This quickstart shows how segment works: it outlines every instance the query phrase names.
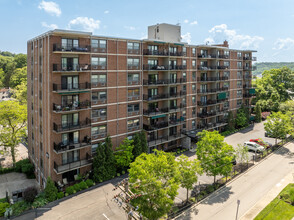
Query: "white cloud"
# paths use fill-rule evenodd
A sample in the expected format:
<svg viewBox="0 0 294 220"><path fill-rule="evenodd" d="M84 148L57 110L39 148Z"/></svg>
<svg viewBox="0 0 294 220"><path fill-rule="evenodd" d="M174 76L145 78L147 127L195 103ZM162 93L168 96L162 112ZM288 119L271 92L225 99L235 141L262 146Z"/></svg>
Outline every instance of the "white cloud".
<svg viewBox="0 0 294 220"><path fill-rule="evenodd" d="M130 31L136 30L136 28L132 26L124 26L125 29L132 30Z"/></svg>
<svg viewBox="0 0 294 220"><path fill-rule="evenodd" d="M217 25L210 29L209 31L210 35L209 37L205 39L205 44L208 40L210 44L213 43L221 43L225 40L227 40L228 41L230 46L235 47L242 49L256 49L258 48L260 43L264 40L264 38L259 36L254 36L237 34L236 30L230 29L229 30L226 24L220 24L222 25Z"/></svg>
<svg viewBox="0 0 294 220"><path fill-rule="evenodd" d="M281 38L277 39L275 43L274 42L275 47L274 45L273 49L278 50L288 50L294 48L294 39L288 37L288 38L283 39Z"/></svg>
<svg viewBox="0 0 294 220"><path fill-rule="evenodd" d="M105 10L104 13L104 14L108 14L109 12L109 10Z"/></svg>
<svg viewBox="0 0 294 220"><path fill-rule="evenodd" d="M181 36L183 41L184 42L188 42L186 43L191 44L191 37L192 39L191 34L192 33L188 32L187 33Z"/></svg>
<svg viewBox="0 0 294 220"><path fill-rule="evenodd" d="M192 25L197 25L199 23L196 21L197 20L193 21L189 24Z"/></svg>
<svg viewBox="0 0 294 220"><path fill-rule="evenodd" d="M55 24L50 24L50 25L45 22L41 22L42 26L50 29L56 29L59 27Z"/></svg>
<svg viewBox="0 0 294 220"><path fill-rule="evenodd" d="M60 16L61 14L62 13L60 8L58 4L54 2L50 1L47 2L43 0L39 5L38 7L40 10L44 9L43 10L51 15Z"/></svg>
<svg viewBox="0 0 294 220"><path fill-rule="evenodd" d="M69 29L81 29L85 31L95 32L93 31L100 28L100 20L94 20L93 18L83 17L78 17L70 21L68 25Z"/></svg>
<svg viewBox="0 0 294 220"><path fill-rule="evenodd" d="M189 20L185 19L184 22L185 23L189 23Z"/></svg>

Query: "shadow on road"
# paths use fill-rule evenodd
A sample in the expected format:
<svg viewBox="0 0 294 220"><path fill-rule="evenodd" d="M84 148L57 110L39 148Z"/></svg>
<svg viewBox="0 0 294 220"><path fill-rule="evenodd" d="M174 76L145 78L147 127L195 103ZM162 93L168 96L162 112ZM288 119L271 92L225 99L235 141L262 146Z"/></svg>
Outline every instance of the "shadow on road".
<svg viewBox="0 0 294 220"><path fill-rule="evenodd" d="M244 134L253 130L254 128L254 124L251 124L251 125L244 129L239 131L239 133L240 133Z"/></svg>
<svg viewBox="0 0 294 220"><path fill-rule="evenodd" d="M216 203L223 203L228 200L231 194L234 194L231 191L231 186L225 186L225 187L218 191L212 194L212 195L202 202L200 203L204 204L208 204L210 205Z"/></svg>
<svg viewBox="0 0 294 220"><path fill-rule="evenodd" d="M190 220L192 218L191 215L193 212L193 215L197 215L199 211L196 206L193 207L187 210L183 213L175 218L177 220Z"/></svg>

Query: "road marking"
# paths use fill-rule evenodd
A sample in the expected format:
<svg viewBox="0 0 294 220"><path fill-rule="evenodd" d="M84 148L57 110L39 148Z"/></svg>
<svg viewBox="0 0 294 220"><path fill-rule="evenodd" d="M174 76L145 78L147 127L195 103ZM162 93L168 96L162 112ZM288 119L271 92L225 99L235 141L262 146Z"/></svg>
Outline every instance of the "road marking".
<svg viewBox="0 0 294 220"><path fill-rule="evenodd" d="M103 215L107 220L111 220L106 216L103 212Z"/></svg>

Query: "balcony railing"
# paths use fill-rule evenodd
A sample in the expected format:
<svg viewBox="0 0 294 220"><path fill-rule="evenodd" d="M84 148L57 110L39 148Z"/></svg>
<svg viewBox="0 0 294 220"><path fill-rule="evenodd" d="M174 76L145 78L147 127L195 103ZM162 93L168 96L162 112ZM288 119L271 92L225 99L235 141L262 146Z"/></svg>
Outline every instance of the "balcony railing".
<svg viewBox="0 0 294 220"><path fill-rule="evenodd" d="M92 162L91 156L87 153L85 159L79 159L81 160L69 162L65 164L59 165L54 161L54 169L57 174L58 174L70 171L84 166L90 165Z"/></svg>
<svg viewBox="0 0 294 220"><path fill-rule="evenodd" d="M184 78L179 78L177 79L170 79L154 80L150 80L144 79L143 81L143 85L161 85L170 84L185 83L186 81L186 79Z"/></svg>
<svg viewBox="0 0 294 220"><path fill-rule="evenodd" d="M256 94L243 94L243 97L246 98L250 98L256 96Z"/></svg>
<svg viewBox="0 0 294 220"><path fill-rule="evenodd" d="M83 45L75 46L71 45L73 46L58 44L53 44L53 51L57 51L70 52L90 52L91 50L91 46L89 45Z"/></svg>
<svg viewBox="0 0 294 220"><path fill-rule="evenodd" d="M59 132L75 130L83 128L86 128L91 126L91 120L88 118L87 117L85 121L80 121L76 123L70 122L72 123L65 123L57 125L56 123L53 123L53 129L55 132Z"/></svg>
<svg viewBox="0 0 294 220"><path fill-rule="evenodd" d="M79 71L77 72L87 71L91 70L91 65L87 64L69 64L65 65L59 64L53 64L53 71L61 71L59 72L68 71Z"/></svg>
<svg viewBox="0 0 294 220"><path fill-rule="evenodd" d="M57 92L58 91L73 91L86 90L91 89L91 84L87 82L85 83L79 83L63 84L57 84L53 83L53 91Z"/></svg>
<svg viewBox="0 0 294 220"><path fill-rule="evenodd" d="M200 106L207 106L216 104L224 102L228 100L229 99L221 99L219 100L208 100L205 102L199 101L196 103Z"/></svg>
<svg viewBox="0 0 294 220"><path fill-rule="evenodd" d="M229 80L229 77L223 76L221 77L198 77L198 78L197 80L201 82L217 81L222 81Z"/></svg>
<svg viewBox="0 0 294 220"><path fill-rule="evenodd" d="M68 104L57 104L53 103L53 111L57 112L70 111L78 110L82 109L86 109L90 107L91 106L91 102L87 100L86 101L80 102L76 102Z"/></svg>
<svg viewBox="0 0 294 220"><path fill-rule="evenodd" d="M139 80L128 80L128 85L138 85L139 84Z"/></svg>
<svg viewBox="0 0 294 220"><path fill-rule="evenodd" d="M187 66L185 65L169 65L169 70L186 70L187 68Z"/></svg>
<svg viewBox="0 0 294 220"><path fill-rule="evenodd" d="M252 61L256 61L258 59L255 57L243 57L243 60L247 61L245 60Z"/></svg>
<svg viewBox="0 0 294 220"><path fill-rule="evenodd" d="M226 87L222 87L224 88L209 89L204 90L202 89L198 89L197 92L202 94L213 93L225 91L228 91L228 88Z"/></svg>
<svg viewBox="0 0 294 220"><path fill-rule="evenodd" d="M107 136L107 132L99 132L101 133L96 133L91 135L92 139L93 140L97 139L104 138Z"/></svg>
<svg viewBox="0 0 294 220"><path fill-rule="evenodd" d="M159 71L166 70L186 70L187 68L187 66L185 65L156 65L144 64L143 67L144 70L155 70Z"/></svg>
<svg viewBox="0 0 294 220"><path fill-rule="evenodd" d="M138 49L128 49L128 54L140 54L140 50Z"/></svg>
<svg viewBox="0 0 294 220"><path fill-rule="evenodd" d="M219 70L230 69L230 67L228 66L220 66L222 65L218 66L203 66L199 65L198 68L198 70Z"/></svg>
<svg viewBox="0 0 294 220"><path fill-rule="evenodd" d="M140 130L140 125L136 126L132 126L128 127L128 132L139 130Z"/></svg>
<svg viewBox="0 0 294 220"><path fill-rule="evenodd" d="M159 122L156 124L149 125L143 124L143 129L147 131L157 130L159 129L168 127L168 122Z"/></svg>
<svg viewBox="0 0 294 220"><path fill-rule="evenodd" d="M140 66L138 65L128 65L128 70L139 70Z"/></svg>
<svg viewBox="0 0 294 220"><path fill-rule="evenodd" d="M106 70L107 68L107 66L105 65L100 65L92 64L91 66L91 70Z"/></svg>
<svg viewBox="0 0 294 220"><path fill-rule="evenodd" d="M162 50L154 50L144 49L143 52L144 55L148 55L161 56L183 56L186 54L182 52L170 52L167 50L166 49Z"/></svg>
<svg viewBox="0 0 294 220"><path fill-rule="evenodd" d="M105 81L103 82L92 82L91 85L92 88L103 87L107 86L107 82Z"/></svg>
<svg viewBox="0 0 294 220"><path fill-rule="evenodd" d="M170 93L155 95L150 96L147 94L143 94L143 100L151 101L154 100L164 99L173 98L180 97L186 95L186 91L181 91L177 93Z"/></svg>
<svg viewBox="0 0 294 220"><path fill-rule="evenodd" d="M217 58L217 55L215 54L198 54L198 58Z"/></svg>
<svg viewBox="0 0 294 220"><path fill-rule="evenodd" d="M244 66L243 69L245 70L254 71L258 68L255 66Z"/></svg>
<svg viewBox="0 0 294 220"><path fill-rule="evenodd" d="M172 141L179 138L183 137L182 133L180 132L176 132L178 133L167 135L162 136L155 138L156 137L151 137L147 139L148 144L149 148L151 146L153 146L167 142Z"/></svg>
<svg viewBox="0 0 294 220"><path fill-rule="evenodd" d="M172 106L168 108L157 108L145 110L143 110L143 114L146 115L159 115L170 112L174 112L178 110L182 110L180 109L187 107L183 104L178 105L180 106Z"/></svg>
<svg viewBox="0 0 294 220"><path fill-rule="evenodd" d="M225 110L221 111L217 111L209 112L202 113L198 113L197 116L201 118L207 118L212 117L217 115L221 115L227 112L228 111L223 111Z"/></svg>
<svg viewBox="0 0 294 220"><path fill-rule="evenodd" d="M220 120L220 121L213 123L199 124L197 125L197 129L202 130L207 129L211 129L223 126L227 124L228 123L224 120Z"/></svg>
<svg viewBox="0 0 294 220"><path fill-rule="evenodd" d="M66 143L66 144L62 142L58 143L58 144L54 142L54 148L55 152L60 153L62 153L70 150L74 150L89 146L91 145L91 138L90 138L87 136L85 136L83 140L79 140L79 141L75 143L73 142Z"/></svg>

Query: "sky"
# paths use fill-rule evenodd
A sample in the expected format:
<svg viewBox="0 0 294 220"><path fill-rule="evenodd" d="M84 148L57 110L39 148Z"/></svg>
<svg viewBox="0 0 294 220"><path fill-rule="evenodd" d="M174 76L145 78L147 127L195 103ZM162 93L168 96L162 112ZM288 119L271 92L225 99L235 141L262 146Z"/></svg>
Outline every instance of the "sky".
<svg viewBox="0 0 294 220"><path fill-rule="evenodd" d="M143 39L147 37L147 26L161 23L180 24L182 29L182 41L195 45L208 43L209 44L220 43L227 39L231 49L247 49L258 50L256 54L258 62L294 62L294 0L186 0L179 1L169 0L62 0L0 0L0 50L16 53L26 53L27 41L32 38L54 28L84 31L89 31L96 35L120 37L136 39Z"/></svg>

